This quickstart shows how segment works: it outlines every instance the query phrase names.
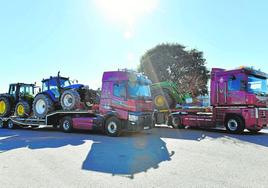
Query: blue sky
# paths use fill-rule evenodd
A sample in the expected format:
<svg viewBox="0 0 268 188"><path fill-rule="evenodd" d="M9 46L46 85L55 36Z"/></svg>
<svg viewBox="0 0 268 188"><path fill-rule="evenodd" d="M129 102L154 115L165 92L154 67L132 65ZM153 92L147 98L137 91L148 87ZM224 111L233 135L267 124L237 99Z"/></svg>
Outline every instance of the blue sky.
<svg viewBox="0 0 268 188"><path fill-rule="evenodd" d="M267 46L268 42L268 1L262 0L217 0L109 0L48 0L44 1L28 0L0 0L0 64L1 72L0 91L5 92L10 82L35 82L40 83L41 79L56 74L59 69L64 76L70 76L91 87L96 88L101 86L102 71L113 70L120 68L136 68L142 55L149 49L160 43L169 42L182 44L189 48L196 48L204 53L208 67L214 67L233 68L241 65L254 66L268 72Z"/></svg>

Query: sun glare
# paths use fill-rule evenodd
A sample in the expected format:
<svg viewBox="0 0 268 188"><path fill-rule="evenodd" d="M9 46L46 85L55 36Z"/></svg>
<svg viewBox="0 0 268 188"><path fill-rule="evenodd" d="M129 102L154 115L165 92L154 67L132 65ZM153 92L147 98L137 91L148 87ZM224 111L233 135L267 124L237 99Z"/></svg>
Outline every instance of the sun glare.
<svg viewBox="0 0 268 188"><path fill-rule="evenodd" d="M132 37L134 28L139 19L140 19L147 14L151 13L157 8L158 4L158 0L95 0L95 5L99 8L101 12L105 17L107 19L111 22L122 25L125 29L124 34L123 34L126 39L128 39Z"/></svg>

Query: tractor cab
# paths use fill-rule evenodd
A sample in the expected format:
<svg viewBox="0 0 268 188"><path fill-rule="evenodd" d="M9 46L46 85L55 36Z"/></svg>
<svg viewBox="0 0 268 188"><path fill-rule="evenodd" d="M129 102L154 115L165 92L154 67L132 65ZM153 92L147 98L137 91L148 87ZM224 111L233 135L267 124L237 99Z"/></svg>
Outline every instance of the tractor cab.
<svg viewBox="0 0 268 188"><path fill-rule="evenodd" d="M34 90L35 92L34 88L35 90L35 85L33 84L15 83L17 84L10 84L9 89L8 95L9 94L12 98L13 96L14 101L19 101L20 98L33 98L35 93Z"/></svg>

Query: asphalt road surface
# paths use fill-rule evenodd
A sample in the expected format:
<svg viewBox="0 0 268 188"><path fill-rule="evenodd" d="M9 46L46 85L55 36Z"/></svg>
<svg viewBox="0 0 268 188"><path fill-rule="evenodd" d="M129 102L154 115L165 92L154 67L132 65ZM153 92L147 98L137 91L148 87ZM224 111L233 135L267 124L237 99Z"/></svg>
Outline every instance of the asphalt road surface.
<svg viewBox="0 0 268 188"><path fill-rule="evenodd" d="M265 130L258 134L246 133L242 135L232 135L220 130L197 130L193 129L177 130L166 127L158 127L147 133L125 134L121 137L115 138L106 136L101 133L79 132L69 134L49 129L28 130L22 129L16 130L0 129L0 188L15 187L21 188L28 187L56 187L60 188L71 187L175 187L268 187L268 131Z"/></svg>

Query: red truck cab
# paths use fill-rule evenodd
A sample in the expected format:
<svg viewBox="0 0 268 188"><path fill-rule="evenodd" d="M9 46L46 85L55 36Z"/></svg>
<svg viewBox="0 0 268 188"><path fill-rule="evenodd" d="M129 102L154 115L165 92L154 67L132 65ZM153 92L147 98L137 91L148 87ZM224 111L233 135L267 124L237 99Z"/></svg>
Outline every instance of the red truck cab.
<svg viewBox="0 0 268 188"><path fill-rule="evenodd" d="M182 110L174 112L170 115L171 120L170 121L172 125L183 129L185 126L210 127L220 126L224 125L227 130L232 133L242 133L246 129L252 132L257 132L268 125L268 94L267 81L268 75L260 71L245 67L232 70L228 70L213 68L211 74L211 89L210 93L211 107L211 112L209 113L202 111L191 112L186 110Z"/></svg>

